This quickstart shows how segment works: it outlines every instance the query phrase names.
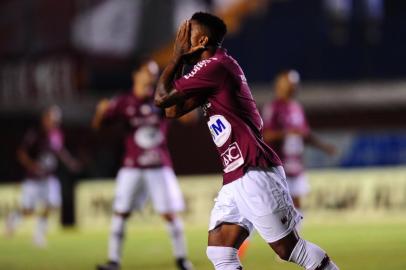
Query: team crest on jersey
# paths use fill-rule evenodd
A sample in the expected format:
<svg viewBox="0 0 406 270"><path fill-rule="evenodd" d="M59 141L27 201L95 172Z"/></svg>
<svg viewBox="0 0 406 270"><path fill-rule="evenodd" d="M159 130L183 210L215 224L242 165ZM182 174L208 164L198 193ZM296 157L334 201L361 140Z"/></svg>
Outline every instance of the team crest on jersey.
<svg viewBox="0 0 406 270"><path fill-rule="evenodd" d="M215 115L211 116L208 122L208 126L212 136L213 140L217 147L221 147L227 141L231 134L232 128L231 129L231 124L227 121L225 117L221 115Z"/></svg>
<svg viewBox="0 0 406 270"><path fill-rule="evenodd" d="M161 131L157 128L153 126L144 126L146 127L141 127L135 132L134 136L134 140L136 144L142 148L146 149L150 149L156 147L163 142L164 138L164 137Z"/></svg>
<svg viewBox="0 0 406 270"><path fill-rule="evenodd" d="M221 154L221 158L223 163L224 169L223 169L225 173L227 173L235 170L239 167L244 164L244 160L240 149L236 141L235 143L230 144L226 151L225 151Z"/></svg>

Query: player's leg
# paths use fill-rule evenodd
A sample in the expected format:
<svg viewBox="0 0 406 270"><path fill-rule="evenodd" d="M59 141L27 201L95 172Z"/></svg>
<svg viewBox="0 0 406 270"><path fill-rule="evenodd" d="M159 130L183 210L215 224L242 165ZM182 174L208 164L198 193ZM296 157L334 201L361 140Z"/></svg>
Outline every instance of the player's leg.
<svg viewBox="0 0 406 270"><path fill-rule="evenodd" d="M56 209L60 207L60 187L59 182L54 176L50 176L37 182L37 202L43 206L37 217L37 223L36 228L34 232L33 239L34 243L39 247L45 247L47 243L46 238L47 233L48 229L48 217L52 209Z"/></svg>
<svg viewBox="0 0 406 270"><path fill-rule="evenodd" d="M173 252L178 269L183 270L193 269L192 264L187 259L187 248L185 239L183 222L178 213L184 210L184 200L178 183L175 175L172 169L168 167L162 167L164 168L151 169L145 170L145 182L155 210L162 216L166 223L169 236L171 240Z"/></svg>
<svg viewBox="0 0 406 270"><path fill-rule="evenodd" d="M293 203L295 207L300 213L303 217L302 205L301 202L302 198L308 194L310 190L310 186L308 182L307 178L305 174L303 174L293 177L287 177L287 183L289 188L289 192L291 196ZM302 221L297 224L296 228L297 232L301 230L301 226L303 221Z"/></svg>
<svg viewBox="0 0 406 270"><path fill-rule="evenodd" d="M6 227L5 225L6 232L6 236L12 236L20 224L24 216L29 216L33 214L36 206L35 204L37 195L35 194L37 193L36 188L35 181L30 179L26 179L28 180L24 180L21 186L21 191L20 208L16 209L9 213L6 219Z"/></svg>
<svg viewBox="0 0 406 270"><path fill-rule="evenodd" d="M46 207L38 214L37 219L37 223L36 228L34 232L33 239L34 244L38 247L44 247L48 244L47 243L46 237L48 228L48 217L51 209L48 207Z"/></svg>
<svg viewBox="0 0 406 270"><path fill-rule="evenodd" d="M232 189L233 182L222 187L215 201L215 204L211 212L207 253L208 258L213 264L216 270L233 270L242 269L242 265L238 256L238 250L243 242L249 235L253 228L252 224L246 219L241 216L237 206L233 198Z"/></svg>
<svg viewBox="0 0 406 270"><path fill-rule="evenodd" d="M282 260L288 261L296 264L308 270L337 270L339 269L330 259L326 252L318 246L299 237L299 236L295 230L293 230L286 236L276 241L269 244L273 250L277 253Z"/></svg>
<svg viewBox="0 0 406 270"><path fill-rule="evenodd" d="M128 168L121 168L119 172L118 171L116 186L115 197L113 205L113 216L112 216L110 233L108 247L108 261L106 264L98 265L96 269L103 270L115 270L120 269L123 243L125 236L125 225L134 207L135 199L142 189L142 183L141 179L142 175L142 171L138 169Z"/></svg>
<svg viewBox="0 0 406 270"><path fill-rule="evenodd" d="M206 252L208 257L213 264L216 270L243 270L242 265L239 259L238 252L240 247L244 241L249 235L248 230L240 225L228 223L223 223L213 229L209 231L207 252Z"/></svg>
<svg viewBox="0 0 406 270"><path fill-rule="evenodd" d="M295 263L305 269L312 270L320 270L324 269L333 270L338 269L323 250L316 245L300 238L296 232L295 228L301 217L294 207L291 199L288 193L287 185L285 181L283 169L280 166L269 171L253 170L248 171L241 181L236 181L234 187L236 190L235 197L239 210L244 217L251 221L262 238L268 243L281 259Z"/></svg>
<svg viewBox="0 0 406 270"><path fill-rule="evenodd" d="M61 204L61 190L59 181L55 176L50 176L45 179L37 182L37 192L36 196L38 201L42 203L44 207L38 215L37 220L37 225L35 230L33 239L35 244L40 247L46 246L46 236L48 229L48 218L51 211L54 210L59 209Z"/></svg>

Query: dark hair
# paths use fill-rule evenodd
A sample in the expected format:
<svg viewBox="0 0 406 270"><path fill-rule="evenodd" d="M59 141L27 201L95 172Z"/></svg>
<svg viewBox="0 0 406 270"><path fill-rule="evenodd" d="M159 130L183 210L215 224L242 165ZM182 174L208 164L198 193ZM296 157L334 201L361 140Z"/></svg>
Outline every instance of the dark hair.
<svg viewBox="0 0 406 270"><path fill-rule="evenodd" d="M132 60L130 64L132 72L140 70L143 66L147 64L151 61L155 61L154 60L151 56L147 55L141 55Z"/></svg>
<svg viewBox="0 0 406 270"><path fill-rule="evenodd" d="M201 25L205 27L208 31L209 40L208 44L210 45L219 46L222 44L224 37L227 32L227 27L223 20L216 16L209 13L201 12L195 12L191 18L191 20L195 20L196 21Z"/></svg>

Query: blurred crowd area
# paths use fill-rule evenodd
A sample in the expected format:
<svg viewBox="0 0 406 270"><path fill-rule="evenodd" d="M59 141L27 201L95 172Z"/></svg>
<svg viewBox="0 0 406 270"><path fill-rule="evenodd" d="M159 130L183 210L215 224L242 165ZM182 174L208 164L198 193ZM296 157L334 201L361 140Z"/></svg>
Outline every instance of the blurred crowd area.
<svg viewBox="0 0 406 270"><path fill-rule="evenodd" d="M1 146L0 181L12 181L21 179L21 170L15 159L15 151L25 131L36 123L42 109L49 104L58 104L62 108L66 141L72 152L88 165L84 177L113 176L120 162L121 144L120 126L96 133L90 129L90 120L97 102L101 97L110 97L131 87L131 68L140 57L151 54L162 67L169 60L174 34L180 22L199 10L211 11L223 17L230 30L224 45L243 67L259 107L272 98L272 81L277 73L286 69L295 69L301 74L302 84L299 95L314 130L339 147L341 153L333 158L322 157L316 152L308 151L306 160L310 167L336 166L343 167L406 164L406 70L404 66L406 59L406 2L401 0L166 0L1 0L0 5L0 133ZM168 137L176 171L181 174L196 174L220 172L220 165L204 121L200 120L194 127L173 123Z"/></svg>

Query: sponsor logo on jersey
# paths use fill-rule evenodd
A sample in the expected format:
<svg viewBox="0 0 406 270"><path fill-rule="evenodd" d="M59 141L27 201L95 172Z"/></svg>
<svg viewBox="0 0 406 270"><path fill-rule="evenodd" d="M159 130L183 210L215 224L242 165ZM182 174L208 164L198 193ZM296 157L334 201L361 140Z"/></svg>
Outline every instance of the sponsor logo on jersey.
<svg viewBox="0 0 406 270"><path fill-rule="evenodd" d="M203 60L199 62L195 65L194 66L192 71L185 75L184 76L185 79L188 79L192 77L200 70L212 61L213 60L208 59L207 60Z"/></svg>
<svg viewBox="0 0 406 270"><path fill-rule="evenodd" d="M211 116L208 122L208 126L210 130L213 140L217 147L221 147L227 141L231 134L231 124L227 121L225 117L221 115L215 115Z"/></svg>
<svg viewBox="0 0 406 270"><path fill-rule="evenodd" d="M244 160L240 149L236 141L235 143L230 144L227 150L225 151L221 154L221 158L223 163L224 169L223 169L225 173L227 173L235 170L239 167L244 164Z"/></svg>
<svg viewBox="0 0 406 270"><path fill-rule="evenodd" d="M134 140L136 144L137 145L144 149L149 149L154 148L161 144L164 140L164 136L161 131L157 127L151 126L145 126L137 129L134 135Z"/></svg>

